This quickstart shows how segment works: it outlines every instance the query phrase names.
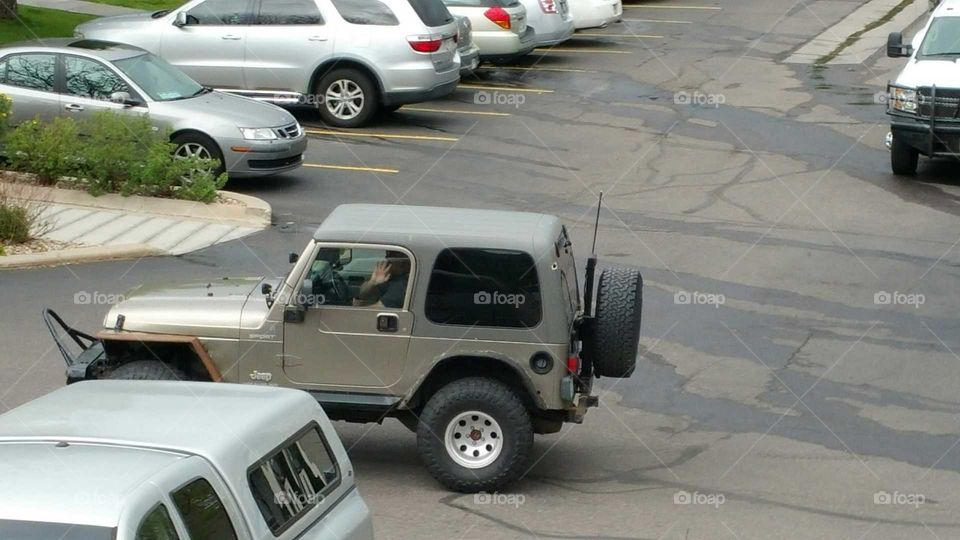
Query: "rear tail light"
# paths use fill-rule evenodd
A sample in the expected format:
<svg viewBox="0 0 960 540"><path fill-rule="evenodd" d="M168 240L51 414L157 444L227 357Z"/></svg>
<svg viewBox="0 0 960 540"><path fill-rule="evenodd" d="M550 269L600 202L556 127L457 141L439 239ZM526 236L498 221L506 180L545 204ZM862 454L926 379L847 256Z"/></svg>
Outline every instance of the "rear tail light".
<svg viewBox="0 0 960 540"><path fill-rule="evenodd" d="M552 14L557 13L557 0L539 0L541 8L544 13Z"/></svg>
<svg viewBox="0 0 960 540"><path fill-rule="evenodd" d="M491 7L484 12L484 14L488 19L504 29L510 30L511 26L511 21L509 13L501 7Z"/></svg>
<svg viewBox="0 0 960 540"><path fill-rule="evenodd" d="M571 355L567 360L567 372L574 374L578 374L581 366L581 362L579 356L575 355Z"/></svg>
<svg viewBox="0 0 960 540"><path fill-rule="evenodd" d="M412 36L407 38L409 44L414 51L422 53L433 53L439 50L443 41L442 37L438 36Z"/></svg>

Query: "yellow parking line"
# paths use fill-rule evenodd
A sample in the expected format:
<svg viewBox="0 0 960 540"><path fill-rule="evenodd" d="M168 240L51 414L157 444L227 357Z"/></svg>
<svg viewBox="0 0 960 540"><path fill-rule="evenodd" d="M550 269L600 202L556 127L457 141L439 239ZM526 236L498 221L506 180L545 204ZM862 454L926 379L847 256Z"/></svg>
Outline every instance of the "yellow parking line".
<svg viewBox="0 0 960 540"><path fill-rule="evenodd" d="M630 19L624 18L622 22L629 22L652 23L679 24L692 24L692 21L673 20L645 19Z"/></svg>
<svg viewBox="0 0 960 540"><path fill-rule="evenodd" d="M550 71L559 72L582 73L597 73L597 71L572 68L560 68L537 66L530 66L526 67L522 66L504 66L497 65L493 66L482 66L477 69L486 70L493 70L500 69L507 70L530 71Z"/></svg>
<svg viewBox="0 0 960 540"><path fill-rule="evenodd" d="M494 91L517 92L544 93L553 93L553 90L532 88L517 88L506 86L488 86L484 85L462 84L462 83L457 87L463 89L488 90Z"/></svg>
<svg viewBox="0 0 960 540"><path fill-rule="evenodd" d="M325 169L349 171L395 174L400 170L389 168L366 167L358 166L332 165L322 164L314 164L306 163L302 166L309 168Z"/></svg>
<svg viewBox="0 0 960 540"><path fill-rule="evenodd" d="M631 34L618 34L596 33L585 33L577 32L574 36L597 37L626 38L647 39L661 39L665 36L659 35Z"/></svg>
<svg viewBox="0 0 960 540"><path fill-rule="evenodd" d="M536 49L536 52L543 53L557 52L560 53L585 53L608 54L633 54L633 51L629 51L605 49L583 48L544 48L542 49Z"/></svg>
<svg viewBox="0 0 960 540"><path fill-rule="evenodd" d="M645 8L646 9L678 9L701 10L722 10L722 7L712 6L689 6L667 5L632 4L623 5L624 9L632 8L639 9Z"/></svg>
<svg viewBox="0 0 960 540"><path fill-rule="evenodd" d="M414 140L457 142L459 138L434 136L406 135L381 133L359 132L347 132L331 130L324 130L308 129L304 132L314 135L328 135L342 137L362 137L391 139Z"/></svg>
<svg viewBox="0 0 960 540"><path fill-rule="evenodd" d="M457 114L500 117L505 116L512 116L508 113L479 111L470 111L451 109L440 109L403 106L400 111L426 112L431 113L444 113Z"/></svg>

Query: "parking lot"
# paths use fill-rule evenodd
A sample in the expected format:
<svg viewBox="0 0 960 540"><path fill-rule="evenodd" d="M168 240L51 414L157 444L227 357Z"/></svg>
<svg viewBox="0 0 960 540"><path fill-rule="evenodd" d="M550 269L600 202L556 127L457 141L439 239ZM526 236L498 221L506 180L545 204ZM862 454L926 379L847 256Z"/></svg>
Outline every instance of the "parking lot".
<svg viewBox="0 0 960 540"><path fill-rule="evenodd" d="M579 264L589 253L597 196L605 193L596 253L603 263L639 267L645 280L641 359L633 378L599 380L600 405L580 424L537 438L529 473L502 494L459 495L443 490L418 463L415 436L393 419L381 426L337 423L380 538L641 538L646 539L747 538L956 538L960 533L957 487L960 476L960 325L954 312L959 301L960 167L952 161L922 162L917 178L897 178L890 173L885 110L875 99L902 62L884 58L861 65L813 66L783 62L792 52L855 9L857 1L652 1L624 4L624 22L581 33L562 45L501 65L484 65L448 98L405 107L367 127L349 131L326 128L309 109L295 112L311 138L302 170L274 177L231 181L227 189L263 198L273 206L274 225L263 233L182 256L5 272L0 276L5 350L0 355L0 412L63 385L63 364L40 320L40 307L54 307L79 328L97 329L108 306L74 302L77 293L119 294L139 284L200 280L227 275L283 275L288 268L286 253L300 250L329 211L345 202L454 206L536 211L560 216L571 231Z"/></svg>

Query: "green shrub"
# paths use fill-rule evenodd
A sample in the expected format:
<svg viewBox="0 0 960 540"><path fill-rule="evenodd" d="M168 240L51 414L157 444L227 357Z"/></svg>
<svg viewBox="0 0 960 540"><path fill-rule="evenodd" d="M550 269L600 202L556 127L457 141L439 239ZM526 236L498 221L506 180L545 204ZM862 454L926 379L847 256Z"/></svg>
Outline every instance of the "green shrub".
<svg viewBox="0 0 960 540"><path fill-rule="evenodd" d="M3 202L0 206L0 242L13 243L13 244L25 242L30 239L30 222L27 210L23 207Z"/></svg>
<svg viewBox="0 0 960 540"><path fill-rule="evenodd" d="M72 175L77 171L77 141L79 133L75 121L67 118L57 118L52 122L46 123L36 119L21 124L7 136L5 152L12 168L22 171L36 174L41 184L48 185L55 184L60 177Z"/></svg>
<svg viewBox="0 0 960 540"><path fill-rule="evenodd" d="M177 158L173 156L174 145L170 143L169 132L155 129L147 117L103 111L76 123L68 119L59 119L47 124L35 120L18 126L7 139L7 151L12 166L16 169L37 174L42 183L54 183L62 176L75 176L79 184L91 194L115 193L177 198L207 202L216 200L216 192L227 183L226 173L216 177L210 172L216 168L217 161L194 158Z"/></svg>
<svg viewBox="0 0 960 540"><path fill-rule="evenodd" d="M0 94L0 139L7 133L9 125L9 119L12 108L12 100L4 94Z"/></svg>

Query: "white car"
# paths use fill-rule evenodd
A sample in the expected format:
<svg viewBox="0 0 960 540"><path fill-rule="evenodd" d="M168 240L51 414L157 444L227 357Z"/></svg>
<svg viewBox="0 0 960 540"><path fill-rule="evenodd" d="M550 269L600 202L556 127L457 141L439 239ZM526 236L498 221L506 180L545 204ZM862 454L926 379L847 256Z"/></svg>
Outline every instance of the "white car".
<svg viewBox="0 0 960 540"><path fill-rule="evenodd" d="M257 540L262 539L373 540L369 510L356 489L354 471L341 442L317 401L306 392L273 387L173 381L90 381L73 384L0 415L0 540Z"/></svg>
<svg viewBox="0 0 960 540"><path fill-rule="evenodd" d="M527 11L527 26L533 28L535 36L536 47L546 47L560 44L568 40L574 34L574 24L568 4L568 0L521 0Z"/></svg>
<svg viewBox="0 0 960 540"><path fill-rule="evenodd" d="M622 18L623 9L621 0L568 0L571 13L573 17L575 28L580 29L605 27L610 24L619 20Z"/></svg>
<svg viewBox="0 0 960 540"><path fill-rule="evenodd" d="M443 0L449 11L456 16L468 19L472 27L472 41L479 49L480 59L484 60L501 61L527 54L535 47L535 33L527 24L527 9L517 0Z"/></svg>

